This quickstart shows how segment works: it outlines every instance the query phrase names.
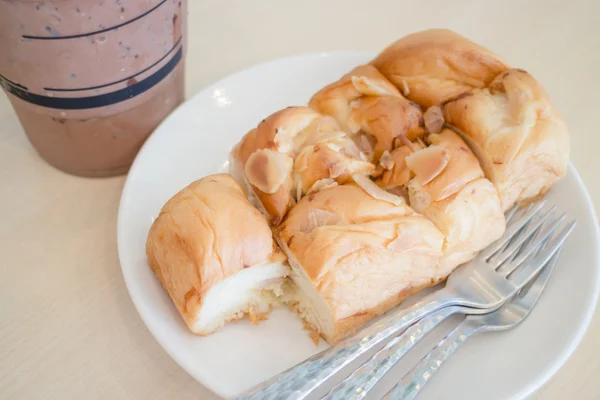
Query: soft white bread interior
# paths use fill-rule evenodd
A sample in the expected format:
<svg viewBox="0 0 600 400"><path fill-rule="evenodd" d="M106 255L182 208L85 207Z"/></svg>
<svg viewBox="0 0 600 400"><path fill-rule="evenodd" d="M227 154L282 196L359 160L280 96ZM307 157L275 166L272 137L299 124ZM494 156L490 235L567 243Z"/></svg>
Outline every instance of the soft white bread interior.
<svg viewBox="0 0 600 400"><path fill-rule="evenodd" d="M435 223L445 237L444 255L439 265L443 275L447 275L459 265L472 259L478 251L482 250L501 236L505 228L505 220L497 190L490 181L486 179L477 159L462 139L453 130L445 129L439 133L428 135L426 141L395 149L391 154L394 161L392 169L384 172L378 183L387 188L393 188L400 185L406 187L411 207Z"/></svg>
<svg viewBox="0 0 600 400"><path fill-rule="evenodd" d="M147 238L146 251L150 266L169 295L190 330L198 335L207 335L217 330L230 321L242 318L246 313L254 324L263 319L277 301L284 279L290 272L285 256L275 243L270 228L261 213L250 204L237 182L228 174L218 174L205 177L192 183L173 196L164 206L151 227Z"/></svg>
<svg viewBox="0 0 600 400"><path fill-rule="evenodd" d="M507 210L517 202L525 202L536 199L546 193L552 186L566 174L569 155L570 142L568 130L565 121L556 109L540 84L527 71L512 69L500 75L486 89L474 89L446 103L443 107L446 122L457 128L478 157L487 177L494 183L500 193L503 209Z"/></svg>
<svg viewBox="0 0 600 400"><path fill-rule="evenodd" d="M280 223L288 211L299 199L310 191L323 187L336 185L349 181L353 174L368 174L376 167L366 160L350 137L340 129L337 123L333 118L322 115L307 107L288 107L269 116L242 138L232 151L231 157L233 174L249 186L249 192L258 199L257 204L266 214L271 224L276 225Z"/></svg>
<svg viewBox="0 0 600 400"><path fill-rule="evenodd" d="M486 87L495 77L509 68L508 64L494 53L458 34L446 29L430 29L405 36L389 46L378 55L371 63L388 79L400 89L405 97L426 108L440 104L470 89Z"/></svg>
<svg viewBox="0 0 600 400"><path fill-rule="evenodd" d="M446 277L438 270L438 261L442 255L443 235L431 221L416 213L402 201L395 205L390 202L376 199L354 183L321 190L307 195L293 208L278 229L277 235L283 248L288 255L293 271L291 276L298 290L286 300L305 320L315 330L329 342L333 343L352 332L369 320L395 306L412 293L436 283Z"/></svg>
<svg viewBox="0 0 600 400"><path fill-rule="evenodd" d="M361 150L367 155L369 160L377 163L384 152L393 150L395 139L402 140L406 138L411 141L424 133L422 113L418 105L409 101L403 97L397 88L391 83L374 67L370 65L361 65L343 76L340 80L325 87L315 94L309 102L309 106L323 114L332 116L346 132L350 133Z"/></svg>

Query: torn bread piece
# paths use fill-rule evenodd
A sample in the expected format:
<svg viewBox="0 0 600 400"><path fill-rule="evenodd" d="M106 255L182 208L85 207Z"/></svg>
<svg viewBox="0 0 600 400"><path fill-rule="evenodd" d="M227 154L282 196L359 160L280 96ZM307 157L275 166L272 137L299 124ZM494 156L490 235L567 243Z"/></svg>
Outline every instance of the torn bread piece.
<svg viewBox="0 0 600 400"><path fill-rule="evenodd" d="M356 142L358 147L365 153L370 161L377 163L384 152L393 150L394 138L406 138L411 141L424 133L422 113L418 105L410 102L375 68L369 65L362 65L352 70L338 81L327 86L314 95L308 105L323 114L332 116L340 125L344 131L349 132Z"/></svg>
<svg viewBox="0 0 600 400"><path fill-rule="evenodd" d="M505 229L505 219L497 191L492 183L486 179L477 159L463 140L452 130L444 129L438 134L430 134L427 138L427 143L413 143L412 148L405 145L394 150L391 154L394 159L394 168L384 173L377 183L387 189L403 187L408 191L409 201L411 207L431 220L445 236L444 256L440 263L440 267L447 275L459 265L472 259L478 251L482 250L501 236Z"/></svg>
<svg viewBox="0 0 600 400"><path fill-rule="evenodd" d="M262 214L250 204L238 183L228 174L219 174L206 177L192 183L173 196L164 206L149 230L146 246L146 254L151 267L191 331L199 335L207 335L221 328L227 323L247 315L253 323L264 319L281 294L283 282L290 272L286 257L273 240L272 233Z"/></svg>
<svg viewBox="0 0 600 400"><path fill-rule="evenodd" d="M232 173L248 185L251 196L256 198L256 203L267 216L271 225L278 225L292 206L311 190L333 185L333 183L342 184L350 180L353 174L369 174L376 167L367 161L350 137L340 129L334 118L322 115L307 107L289 107L273 114L261 122L258 127L250 131L234 148L231 155Z"/></svg>
<svg viewBox="0 0 600 400"><path fill-rule="evenodd" d="M473 90L447 102L443 107L444 114L446 121L457 129L478 157L487 177L498 189L504 210L508 210L517 202L524 203L534 200L544 195L553 185L565 176L568 164L570 141L567 125L540 84L524 70L511 69L497 77L487 88Z"/></svg>
<svg viewBox="0 0 600 400"><path fill-rule="evenodd" d="M347 184L326 189L307 195L290 211L282 224L278 227L276 235L283 249L288 255L293 271L291 277L297 290L286 297L286 302L317 332L330 344L353 332L369 320L397 305L410 295L445 278L438 268L438 261L442 255L443 235L430 220L414 212L404 201L396 205L391 202L377 199L355 184Z"/></svg>

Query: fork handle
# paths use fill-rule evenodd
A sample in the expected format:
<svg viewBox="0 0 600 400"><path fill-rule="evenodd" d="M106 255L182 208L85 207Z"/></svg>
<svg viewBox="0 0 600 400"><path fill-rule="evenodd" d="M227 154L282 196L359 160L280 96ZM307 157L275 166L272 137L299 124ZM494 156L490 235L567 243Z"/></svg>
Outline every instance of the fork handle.
<svg viewBox="0 0 600 400"><path fill-rule="evenodd" d="M466 319L456 327L425 356L420 362L404 375L401 379L381 400L412 400L442 366L445 361L449 359L466 340L476 332L481 329L481 325L474 323L468 319Z"/></svg>
<svg viewBox="0 0 600 400"><path fill-rule="evenodd" d="M371 358L348 377L331 389L322 400L356 400L363 399L371 390L402 358L411 349L424 337L438 325L449 317L453 315L464 311L463 307L457 306L450 306L437 311L425 317L392 340L376 353Z"/></svg>
<svg viewBox="0 0 600 400"><path fill-rule="evenodd" d="M415 322L435 311L456 304L456 297L453 291L445 288L430 294L417 303L410 307L393 311L364 328L357 334L347 338L301 363L287 370L256 386L240 396L237 400L269 400L273 399L300 400L305 399L323 384L349 364L381 343L402 331Z"/></svg>

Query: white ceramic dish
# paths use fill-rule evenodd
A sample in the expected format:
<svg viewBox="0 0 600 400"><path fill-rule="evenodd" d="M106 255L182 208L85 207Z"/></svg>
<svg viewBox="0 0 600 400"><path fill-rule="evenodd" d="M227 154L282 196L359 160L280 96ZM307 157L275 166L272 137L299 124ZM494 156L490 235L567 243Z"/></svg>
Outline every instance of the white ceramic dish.
<svg viewBox="0 0 600 400"><path fill-rule="evenodd" d="M229 149L250 129L272 112L290 105L303 105L321 87L335 80L355 66L370 59L372 55L357 53L330 53L297 56L255 66L233 75L205 89L181 106L160 125L143 147L132 166L123 191L118 219L118 246L123 275L132 299L146 325L165 350L196 380L223 397L231 397L325 348L323 343L316 348L297 318L285 309L275 310L267 322L254 327L244 320L227 326L221 331L208 337L198 337L190 333L148 266L145 255L145 241L149 227L164 203L181 188L204 175L226 170ZM566 245L555 273L538 306L522 325L509 332L482 335L469 342L447 364L424 391L422 398L483 399L525 398L546 382L563 364L581 340L594 311L599 289L599 233L591 200L575 169L571 165L568 175L546 198L578 221L578 226ZM421 347L422 353L443 335L444 331L429 338ZM420 357L418 351L405 360L400 368L406 368ZM388 383L400 376L394 373L388 377Z"/></svg>

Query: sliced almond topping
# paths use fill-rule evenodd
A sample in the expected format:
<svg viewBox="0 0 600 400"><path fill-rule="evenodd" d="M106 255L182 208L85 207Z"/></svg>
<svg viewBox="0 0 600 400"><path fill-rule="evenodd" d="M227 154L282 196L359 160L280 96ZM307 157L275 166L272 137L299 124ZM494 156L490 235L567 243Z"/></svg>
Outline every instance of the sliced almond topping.
<svg viewBox="0 0 600 400"><path fill-rule="evenodd" d="M318 120L318 122L316 126L316 131L317 135L320 135L325 132L335 132L339 131L339 127L337 122L333 117L329 116L324 116Z"/></svg>
<svg viewBox="0 0 600 400"><path fill-rule="evenodd" d="M370 96L397 96L396 93L389 91L386 87L376 80L371 79L363 76L352 76L351 80L354 87L357 91L365 95Z"/></svg>
<svg viewBox="0 0 600 400"><path fill-rule="evenodd" d="M388 150L385 150L382 154L380 158L380 163L383 168L387 170L391 170L394 167L395 161Z"/></svg>
<svg viewBox="0 0 600 400"><path fill-rule="evenodd" d="M410 249L414 247L419 244L420 240L419 234L418 230L413 227L402 227L398 226L395 239L388 243L387 248L395 252L402 252Z"/></svg>
<svg viewBox="0 0 600 400"><path fill-rule="evenodd" d="M334 179L330 178L325 178L323 179L317 180L311 187L308 191L307 193L317 192L321 190L338 186L338 184Z"/></svg>
<svg viewBox="0 0 600 400"><path fill-rule="evenodd" d="M263 192L268 194L272 194L276 192L289 176L293 166L293 160L289 156L275 152L269 149L261 149L251 154L247 161L245 168L246 177L251 184Z"/></svg>
<svg viewBox="0 0 600 400"><path fill-rule="evenodd" d="M392 142L392 148L394 149L398 148L402 146L408 146L408 147L411 151L415 151L416 150L413 143L407 137L403 135L395 136ZM417 137L417 141L421 140Z"/></svg>
<svg viewBox="0 0 600 400"><path fill-rule="evenodd" d="M346 166L342 162L338 162L334 164L329 168L329 172L330 178L334 179L337 178L343 174L346 170Z"/></svg>
<svg viewBox="0 0 600 400"><path fill-rule="evenodd" d="M327 145L326 146L335 152L339 153L342 148L339 145L329 142L325 144Z"/></svg>
<svg viewBox="0 0 600 400"><path fill-rule="evenodd" d="M388 189L404 185L410 181L414 177L414 173L406 166L406 157L413 153L413 152L422 148L418 143L414 143L414 146L409 147L407 146L402 146L393 150L390 154L394 162L393 169L384 171L384 172L381 178L377 183L383 188Z"/></svg>
<svg viewBox="0 0 600 400"><path fill-rule="evenodd" d="M408 203L409 199L409 194L407 189L403 186L395 186L397 187L386 189L386 190L392 194L402 198Z"/></svg>
<svg viewBox="0 0 600 400"><path fill-rule="evenodd" d="M276 133L274 137L274 142L276 147L279 152L284 153L288 153L293 150L294 146L293 136L282 128L277 128Z"/></svg>
<svg viewBox="0 0 600 400"><path fill-rule="evenodd" d="M352 139L345 137L342 141L343 145L342 154L349 157L357 159L362 159L360 153L360 151Z"/></svg>
<svg viewBox="0 0 600 400"><path fill-rule="evenodd" d="M296 202L299 202L302 196L302 181L301 176L296 175L295 179L296 181Z"/></svg>
<svg viewBox="0 0 600 400"><path fill-rule="evenodd" d="M359 150L364 153L368 155L372 154L374 150L375 146L377 142L375 136L365 133L360 133L357 135L352 136L352 139Z"/></svg>
<svg viewBox="0 0 600 400"><path fill-rule="evenodd" d="M339 221L339 216L333 213L326 210L316 209L312 209L308 215L308 222L309 222L306 233L310 233L315 229L321 226L330 225L336 225Z"/></svg>
<svg viewBox="0 0 600 400"><path fill-rule="evenodd" d="M402 198L394 195L382 189L378 186L366 176L357 174L352 176L354 182L373 198L391 203L391 204L398 205L405 204L405 200Z"/></svg>
<svg viewBox="0 0 600 400"><path fill-rule="evenodd" d="M321 135L312 143L310 140L308 144L319 144L329 142L333 142L338 141L343 139L348 135L344 132L340 131L330 131L328 132L319 134Z"/></svg>
<svg viewBox="0 0 600 400"><path fill-rule="evenodd" d="M408 85L404 79L402 81L402 91L404 96L408 96L410 94L410 90Z"/></svg>
<svg viewBox="0 0 600 400"><path fill-rule="evenodd" d="M444 123L444 119L442 109L438 106L432 106L427 109L423 115L424 123L426 128L428 132L433 133L438 133L442 130Z"/></svg>
<svg viewBox="0 0 600 400"><path fill-rule="evenodd" d="M416 178L421 185L426 185L434 179L444 170L448 163L450 158L450 153L444 147L433 145L432 146L419 150L406 157L406 164L410 170L414 173Z"/></svg>

